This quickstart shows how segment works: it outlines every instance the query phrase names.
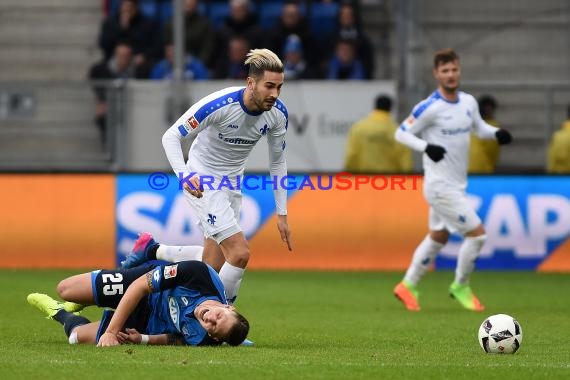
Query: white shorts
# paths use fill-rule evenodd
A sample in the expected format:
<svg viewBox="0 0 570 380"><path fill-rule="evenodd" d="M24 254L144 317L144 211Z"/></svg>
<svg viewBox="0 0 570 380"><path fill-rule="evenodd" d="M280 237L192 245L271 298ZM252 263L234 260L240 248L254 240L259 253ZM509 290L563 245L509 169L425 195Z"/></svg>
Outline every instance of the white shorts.
<svg viewBox="0 0 570 380"><path fill-rule="evenodd" d="M425 196L430 206L429 213L429 229L433 231L447 230L452 233L458 232L463 235L473 230L481 224L481 220L470 204L465 194L461 192L455 192L451 193L439 194L432 196Z"/></svg>
<svg viewBox="0 0 570 380"><path fill-rule="evenodd" d="M214 190L205 189L202 198L196 198L183 189L184 195L199 219L199 223L206 238L214 239L218 244L227 238L242 231L239 225L240 214L242 199L241 191L228 189Z"/></svg>

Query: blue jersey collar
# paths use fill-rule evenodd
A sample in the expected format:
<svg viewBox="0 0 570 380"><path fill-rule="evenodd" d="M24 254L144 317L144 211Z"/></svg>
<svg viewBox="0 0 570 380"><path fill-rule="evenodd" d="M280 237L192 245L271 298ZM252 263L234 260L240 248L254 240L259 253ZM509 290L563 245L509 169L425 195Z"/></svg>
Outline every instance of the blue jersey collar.
<svg viewBox="0 0 570 380"><path fill-rule="evenodd" d="M244 87L243 89L239 91L239 102L241 106L243 111L249 115L253 116L257 116L261 115L264 111L255 112L248 110L244 103L244 99L243 101L245 89Z"/></svg>
<svg viewBox="0 0 570 380"><path fill-rule="evenodd" d="M441 94L439 91L440 90L436 90L434 94L436 98L440 99L447 103L454 104L459 103L459 91L457 94L457 100L453 101L447 99L443 96Z"/></svg>

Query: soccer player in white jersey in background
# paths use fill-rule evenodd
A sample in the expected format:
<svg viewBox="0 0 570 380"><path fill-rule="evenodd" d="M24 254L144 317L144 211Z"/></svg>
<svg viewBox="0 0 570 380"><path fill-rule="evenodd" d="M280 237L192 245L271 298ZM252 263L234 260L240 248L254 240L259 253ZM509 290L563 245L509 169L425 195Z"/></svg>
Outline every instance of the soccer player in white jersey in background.
<svg viewBox="0 0 570 380"><path fill-rule="evenodd" d="M292 250L291 234L287 219L287 192L280 179L287 176L285 153L288 115L285 105L278 99L284 81L284 70L282 61L269 49L253 49L248 53L245 63L250 68L246 86L226 88L204 97L188 109L163 135L162 142L168 159L177 177L183 178L184 194L198 218L205 237L203 252L197 248L194 259L203 260L217 270L224 285L228 301L233 302L238 292L250 255L248 243L239 225L242 194L237 180L243 176L247 159L255 144L265 135L269 148L270 173L273 179L278 178L270 185L274 190L278 230L288 249ZM135 244L134 254L143 254L151 246L156 244L149 234L143 234ZM182 140L196 136L190 148L187 162L183 159ZM212 184L201 185L201 178L208 177L208 181L214 180Z"/></svg>
<svg viewBox="0 0 570 380"><path fill-rule="evenodd" d="M435 53L433 74L439 87L426 99L417 104L407 119L403 122L395 134L397 141L417 151L423 152L424 184L424 195L429 205L429 233L414 252L412 261L403 279L394 289L394 293L410 311L420 311L417 286L420 280L424 276L437 254L447 242L451 232L458 232L464 237L464 241L460 247L454 280L449 289L450 295L468 310L481 311L485 308L472 291L469 284L470 275L474 270L476 260L486 240L485 230L478 215L470 205L466 196L467 176L470 136L472 129L481 139L497 139L500 144L509 144L512 139L510 133L505 130L494 127L484 122L480 115L477 102L473 96L458 90L461 75L458 55L451 49L445 49Z"/></svg>

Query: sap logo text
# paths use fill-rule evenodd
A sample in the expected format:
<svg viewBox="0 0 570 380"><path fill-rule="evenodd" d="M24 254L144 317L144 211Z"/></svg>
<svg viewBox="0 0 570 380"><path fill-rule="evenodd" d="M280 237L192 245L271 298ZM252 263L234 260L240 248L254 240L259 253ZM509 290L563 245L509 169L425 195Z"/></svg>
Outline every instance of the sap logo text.
<svg viewBox="0 0 570 380"><path fill-rule="evenodd" d="M512 251L515 257L526 259L533 259L546 257L549 252L549 243L567 237L570 233L570 199L561 195L553 194L529 194L525 200L526 204L519 204L514 194L498 193L491 198L487 212L482 217L488 239L480 254L480 258L491 257L496 251ZM456 258L461 242L450 242L442 249L442 255ZM469 195L469 200L474 209L478 210L481 206L483 200L480 196Z"/></svg>
<svg viewBox="0 0 570 380"><path fill-rule="evenodd" d="M168 298L169 312L172 320L174 324L178 326L179 318L179 308L177 303L174 297L170 297Z"/></svg>

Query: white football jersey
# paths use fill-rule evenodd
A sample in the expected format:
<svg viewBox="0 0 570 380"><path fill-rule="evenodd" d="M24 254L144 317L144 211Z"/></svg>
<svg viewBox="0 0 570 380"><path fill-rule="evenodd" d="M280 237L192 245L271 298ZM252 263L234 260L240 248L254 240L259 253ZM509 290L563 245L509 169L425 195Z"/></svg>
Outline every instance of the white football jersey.
<svg viewBox="0 0 570 380"><path fill-rule="evenodd" d="M281 178L287 175L285 155L286 141L285 137L288 124L288 113L284 104L279 99L269 111L254 113L248 111L243 102L244 87L229 87L213 93L203 98L189 108L166 132L163 137L163 144L168 159L178 178L181 172L187 175L195 171L202 176L212 176L216 178L228 177L232 179L243 174L247 159L254 146L263 136L267 137L269 149L270 175ZM275 193L278 215L286 214L286 190L279 186ZM196 136L189 150L188 163L184 162L181 145L182 139L192 137Z"/></svg>
<svg viewBox="0 0 570 380"><path fill-rule="evenodd" d="M435 91L426 99L416 105L407 119L403 121L396 135L398 140L416 150L423 152L428 144L438 145L444 147L446 151L444 158L437 163L433 161L424 152L423 159L425 191L444 192L451 190L465 190L467 183L467 172L469 155L470 135L473 130L480 137L486 139L493 139L498 129L488 124L481 118L478 107L478 103L472 95L462 92L458 92L458 99L454 102L449 101L442 97L439 92ZM420 137L414 141L401 132L407 132Z"/></svg>

